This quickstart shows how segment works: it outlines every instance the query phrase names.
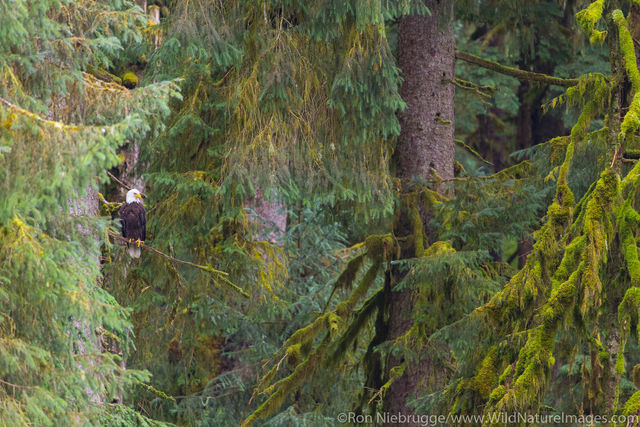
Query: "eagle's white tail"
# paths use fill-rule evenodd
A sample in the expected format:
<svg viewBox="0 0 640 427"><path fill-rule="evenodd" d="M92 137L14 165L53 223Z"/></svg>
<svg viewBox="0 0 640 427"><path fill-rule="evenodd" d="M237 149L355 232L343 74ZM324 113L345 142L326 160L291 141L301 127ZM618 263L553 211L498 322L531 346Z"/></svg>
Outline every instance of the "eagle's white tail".
<svg viewBox="0 0 640 427"><path fill-rule="evenodd" d="M130 256L134 258L139 258L141 255L141 248L136 246L135 244L132 244L128 246L128 251Z"/></svg>

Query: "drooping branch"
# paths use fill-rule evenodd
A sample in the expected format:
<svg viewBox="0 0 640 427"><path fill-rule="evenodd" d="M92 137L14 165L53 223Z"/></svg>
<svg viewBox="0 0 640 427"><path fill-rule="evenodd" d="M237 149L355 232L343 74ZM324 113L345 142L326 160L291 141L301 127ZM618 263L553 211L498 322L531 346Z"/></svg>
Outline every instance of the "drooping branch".
<svg viewBox="0 0 640 427"><path fill-rule="evenodd" d="M215 269L212 266L196 264L191 262L178 259L162 252L146 244L142 243L140 246L164 258L177 263L190 266L217 275L226 284L233 289L245 297L250 299L250 295L245 292L244 290L227 279L228 273ZM108 235L117 240L128 244L128 239L113 232L108 229Z"/></svg>
<svg viewBox="0 0 640 427"><path fill-rule="evenodd" d="M567 87L578 85L578 79L567 79L551 76L541 73L532 72L502 65L496 62L487 60L467 52L456 50L456 58L494 71L506 75L516 78L523 81L531 81Z"/></svg>

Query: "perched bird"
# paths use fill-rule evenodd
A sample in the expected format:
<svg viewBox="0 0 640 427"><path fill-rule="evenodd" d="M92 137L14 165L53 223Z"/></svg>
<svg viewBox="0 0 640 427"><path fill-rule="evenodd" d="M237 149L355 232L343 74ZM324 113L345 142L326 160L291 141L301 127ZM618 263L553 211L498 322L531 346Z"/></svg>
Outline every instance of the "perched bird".
<svg viewBox="0 0 640 427"><path fill-rule="evenodd" d="M122 229L122 234L128 241L127 245L130 256L134 258L139 258L141 254L141 250L140 246L143 244L146 237L146 213L142 201L141 193L136 189L130 189L126 196L126 202L120 207L120 218Z"/></svg>

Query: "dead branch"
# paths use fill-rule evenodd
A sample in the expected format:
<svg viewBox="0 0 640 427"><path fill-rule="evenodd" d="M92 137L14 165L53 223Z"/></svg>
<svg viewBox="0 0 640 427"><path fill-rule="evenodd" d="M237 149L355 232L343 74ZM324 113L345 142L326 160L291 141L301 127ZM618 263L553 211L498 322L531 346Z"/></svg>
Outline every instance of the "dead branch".
<svg viewBox="0 0 640 427"><path fill-rule="evenodd" d="M140 245L140 246L164 258L177 263L190 266L217 275L224 283L245 297L249 298L251 296L244 291L244 290L227 279L228 273L213 268L213 267L206 265L201 265L178 259L162 252L144 243ZM124 243L129 243L128 239L113 232L108 229L108 234L115 239Z"/></svg>

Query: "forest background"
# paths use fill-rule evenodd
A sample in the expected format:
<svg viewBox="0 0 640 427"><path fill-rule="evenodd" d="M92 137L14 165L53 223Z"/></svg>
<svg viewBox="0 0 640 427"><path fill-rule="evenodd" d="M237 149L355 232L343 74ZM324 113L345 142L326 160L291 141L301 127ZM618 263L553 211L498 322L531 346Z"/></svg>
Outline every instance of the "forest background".
<svg viewBox="0 0 640 427"><path fill-rule="evenodd" d="M431 0L192 0L186 1L0 0L0 337L0 423L8 425L336 425L339 413L468 414L512 413L630 415L640 412L640 354L637 334L640 299L640 264L637 255L640 103L637 51L640 47L640 2L636 0L559 1ZM148 220L146 245L141 260L130 259L119 241L118 209L131 186L143 191Z"/></svg>

